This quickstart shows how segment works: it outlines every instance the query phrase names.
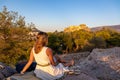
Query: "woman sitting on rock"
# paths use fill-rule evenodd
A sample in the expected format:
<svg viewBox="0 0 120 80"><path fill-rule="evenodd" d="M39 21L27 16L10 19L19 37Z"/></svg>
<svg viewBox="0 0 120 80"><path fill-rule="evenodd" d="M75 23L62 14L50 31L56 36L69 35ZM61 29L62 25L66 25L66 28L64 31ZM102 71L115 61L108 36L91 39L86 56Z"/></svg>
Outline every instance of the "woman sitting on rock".
<svg viewBox="0 0 120 80"><path fill-rule="evenodd" d="M21 74L25 74L24 73L29 67L34 60L34 58L37 64L35 69L34 72L37 77L42 79L45 80L53 80L58 79L62 77L66 71L69 71L67 67L65 66L70 66L74 64L74 61L72 60L69 62L67 62L61 59L57 56L53 57L53 53L51 49L48 47L46 47L46 46L48 42L48 35L44 32L39 32L37 36L37 39L35 44L31 51L29 60L27 64L25 66L21 72Z"/></svg>

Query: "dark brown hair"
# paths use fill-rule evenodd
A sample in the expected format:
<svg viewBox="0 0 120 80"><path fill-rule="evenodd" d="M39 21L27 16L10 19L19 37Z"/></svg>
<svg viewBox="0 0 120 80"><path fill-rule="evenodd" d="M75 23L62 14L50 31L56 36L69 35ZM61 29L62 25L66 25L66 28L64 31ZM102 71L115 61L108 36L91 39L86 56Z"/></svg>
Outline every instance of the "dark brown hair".
<svg viewBox="0 0 120 80"><path fill-rule="evenodd" d="M39 32L37 36L37 38L35 46L35 53L39 53L41 51L42 47L47 45L48 41L48 37L47 33L43 32Z"/></svg>

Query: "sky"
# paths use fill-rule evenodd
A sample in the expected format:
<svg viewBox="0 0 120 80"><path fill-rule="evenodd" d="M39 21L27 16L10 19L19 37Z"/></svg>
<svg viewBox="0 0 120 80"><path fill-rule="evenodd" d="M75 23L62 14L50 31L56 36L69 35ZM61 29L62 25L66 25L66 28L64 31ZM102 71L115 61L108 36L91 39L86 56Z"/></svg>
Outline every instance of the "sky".
<svg viewBox="0 0 120 80"><path fill-rule="evenodd" d="M120 0L0 0L0 11L2 11L3 6L6 6L9 11L14 11L19 13L17 14L24 16L25 18L26 23L30 23L32 22L36 25L39 30L47 32L52 32L56 30L58 31L62 31L65 30L63 29L72 25L76 25L76 26L81 24L85 24L90 28L100 26L112 25L116 25L120 24Z"/></svg>

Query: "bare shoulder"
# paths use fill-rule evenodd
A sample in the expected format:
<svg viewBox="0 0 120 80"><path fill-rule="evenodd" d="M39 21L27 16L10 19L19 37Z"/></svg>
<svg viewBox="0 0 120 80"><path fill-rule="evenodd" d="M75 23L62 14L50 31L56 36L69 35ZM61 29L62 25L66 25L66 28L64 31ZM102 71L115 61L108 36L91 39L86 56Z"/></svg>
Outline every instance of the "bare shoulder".
<svg viewBox="0 0 120 80"><path fill-rule="evenodd" d="M48 55L52 54L52 49L51 48L47 48L46 53Z"/></svg>
<svg viewBox="0 0 120 80"><path fill-rule="evenodd" d="M48 47L46 50L46 52L51 52L52 50L52 49Z"/></svg>

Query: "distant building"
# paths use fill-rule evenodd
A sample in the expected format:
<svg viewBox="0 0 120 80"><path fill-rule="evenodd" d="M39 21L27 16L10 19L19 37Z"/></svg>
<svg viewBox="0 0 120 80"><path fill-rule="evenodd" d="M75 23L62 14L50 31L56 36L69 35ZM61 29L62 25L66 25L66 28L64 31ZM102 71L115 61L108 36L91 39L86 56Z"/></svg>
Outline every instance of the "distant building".
<svg viewBox="0 0 120 80"><path fill-rule="evenodd" d="M31 28L31 32L28 33L30 34L28 34L30 37L30 39L35 40L38 33L41 32L41 31L34 27L35 28Z"/></svg>
<svg viewBox="0 0 120 80"><path fill-rule="evenodd" d="M31 29L31 32L29 32L29 35L34 36L35 36L39 33L37 32L41 32L41 31L34 27L34 28Z"/></svg>

